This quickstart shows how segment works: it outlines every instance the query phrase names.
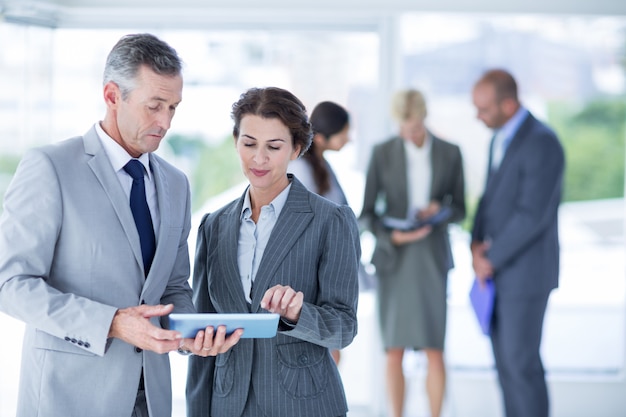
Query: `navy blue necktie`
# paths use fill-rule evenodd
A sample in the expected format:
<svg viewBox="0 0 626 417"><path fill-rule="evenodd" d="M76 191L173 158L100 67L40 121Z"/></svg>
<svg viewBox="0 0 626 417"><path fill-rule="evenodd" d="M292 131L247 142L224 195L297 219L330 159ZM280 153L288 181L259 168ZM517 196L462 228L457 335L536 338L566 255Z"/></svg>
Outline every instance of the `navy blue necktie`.
<svg viewBox="0 0 626 417"><path fill-rule="evenodd" d="M124 167L124 170L133 178L133 182L130 195L130 206L137 229L139 234L145 275L147 276L154 256L156 246L153 225L149 208L146 197L144 178L144 167L140 161L132 158Z"/></svg>

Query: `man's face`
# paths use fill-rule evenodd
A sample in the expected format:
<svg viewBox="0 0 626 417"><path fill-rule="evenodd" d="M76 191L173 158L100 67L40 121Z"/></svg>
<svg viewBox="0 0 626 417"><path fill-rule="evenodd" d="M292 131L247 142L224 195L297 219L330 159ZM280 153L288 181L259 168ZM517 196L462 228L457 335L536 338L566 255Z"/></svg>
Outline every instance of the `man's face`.
<svg viewBox="0 0 626 417"><path fill-rule="evenodd" d="M142 154L155 151L169 128L176 109L182 98L182 91L183 81L181 76L167 76L157 74L147 67L143 66L138 70L135 87L124 100L118 97L115 113L115 117L119 137L113 137L131 156L136 157Z"/></svg>
<svg viewBox="0 0 626 417"><path fill-rule="evenodd" d="M495 89L493 85L485 83L475 85L473 92L473 103L477 110L477 118L483 122L488 128L495 129L502 127L509 118L506 114L502 101L498 101Z"/></svg>

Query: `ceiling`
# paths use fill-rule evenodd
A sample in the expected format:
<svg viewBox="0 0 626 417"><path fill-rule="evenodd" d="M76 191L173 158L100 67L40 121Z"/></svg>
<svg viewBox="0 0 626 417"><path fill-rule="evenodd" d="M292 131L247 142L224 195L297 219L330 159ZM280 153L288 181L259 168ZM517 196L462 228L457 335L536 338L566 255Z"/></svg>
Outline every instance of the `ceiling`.
<svg viewBox="0 0 626 417"><path fill-rule="evenodd" d="M294 28L325 25L346 28L355 27L375 27L383 19L403 11L424 12L478 13L564 14L569 15L626 15L626 0L401 0L190 0L0 0L0 16L4 21L50 27L131 27L146 26L164 28L221 28L234 25L270 29L288 26Z"/></svg>

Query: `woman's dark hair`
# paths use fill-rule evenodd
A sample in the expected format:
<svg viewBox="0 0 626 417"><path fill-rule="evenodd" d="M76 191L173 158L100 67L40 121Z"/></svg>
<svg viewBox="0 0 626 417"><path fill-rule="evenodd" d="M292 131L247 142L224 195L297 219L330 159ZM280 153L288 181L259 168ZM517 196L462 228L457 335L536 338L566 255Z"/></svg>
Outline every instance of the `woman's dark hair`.
<svg viewBox="0 0 626 417"><path fill-rule="evenodd" d="M319 103L314 109L310 118L314 134L321 134L327 142L334 135L342 131L349 122L349 114L343 107L333 102L327 101ZM317 155L314 149L315 145L313 142L308 151L303 156L311 165L313 169L313 178L317 188L316 192L322 195L328 192L331 186L330 179L330 174L323 158Z"/></svg>
<svg viewBox="0 0 626 417"><path fill-rule="evenodd" d="M311 125L308 119L305 107L300 100L287 90L275 87L269 87L265 88L252 88L243 93L238 101L232 105L232 109L231 116L234 122L233 132L233 136L237 139L239 135L241 119L246 115L254 115L269 119L273 118L281 120L289 130L291 134L294 147L301 146L300 155L307 151L311 144L313 135Z"/></svg>

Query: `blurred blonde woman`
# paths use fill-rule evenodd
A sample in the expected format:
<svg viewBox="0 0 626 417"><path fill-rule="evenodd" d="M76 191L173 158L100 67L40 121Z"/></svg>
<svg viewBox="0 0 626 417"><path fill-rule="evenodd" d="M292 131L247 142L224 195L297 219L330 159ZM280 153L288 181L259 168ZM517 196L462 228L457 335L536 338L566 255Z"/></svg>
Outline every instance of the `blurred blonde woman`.
<svg viewBox="0 0 626 417"><path fill-rule="evenodd" d="M448 233L448 223L460 221L465 217L464 178L461 153L458 146L436 137L425 126L427 111L423 95L417 89L397 92L392 101L392 113L400 128L397 134L374 147L367 172L363 206L360 220L377 238L372 260L378 275L378 301L379 321L383 344L386 354L386 377L388 396L393 417L403 416L405 400L405 379L402 365L405 349L422 350L428 361L426 387L432 417L440 417L445 392L446 374L443 354L446 318L447 273L453 265ZM439 212L444 207L452 213L447 220L432 226L425 226L410 230L393 229L384 224L385 217L404 219L427 218Z"/></svg>

